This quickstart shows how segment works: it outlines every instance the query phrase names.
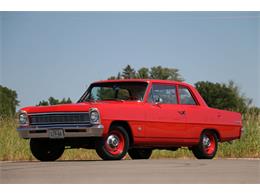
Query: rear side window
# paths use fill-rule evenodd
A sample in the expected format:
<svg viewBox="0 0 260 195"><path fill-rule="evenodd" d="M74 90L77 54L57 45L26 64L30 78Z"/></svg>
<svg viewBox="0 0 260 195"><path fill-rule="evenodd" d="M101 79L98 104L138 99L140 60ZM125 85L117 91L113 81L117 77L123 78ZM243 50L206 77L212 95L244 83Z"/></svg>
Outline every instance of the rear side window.
<svg viewBox="0 0 260 195"><path fill-rule="evenodd" d="M196 102L190 92L188 88L183 86L179 86L178 88L180 100L180 104L191 105L196 105Z"/></svg>
<svg viewBox="0 0 260 195"><path fill-rule="evenodd" d="M177 104L176 87L177 86L167 85L160 85L156 84L154 85L153 85L149 95L149 97L148 101L151 102L158 102L166 104Z"/></svg>

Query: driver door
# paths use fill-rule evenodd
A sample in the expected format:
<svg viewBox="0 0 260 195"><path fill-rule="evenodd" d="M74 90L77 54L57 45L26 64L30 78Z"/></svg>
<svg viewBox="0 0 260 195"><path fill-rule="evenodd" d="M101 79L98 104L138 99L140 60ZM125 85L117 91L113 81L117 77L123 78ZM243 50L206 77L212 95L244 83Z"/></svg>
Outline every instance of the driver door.
<svg viewBox="0 0 260 195"><path fill-rule="evenodd" d="M186 125L186 120L185 113L184 109L182 105L178 104L176 85L172 84L153 84L151 90L150 88L149 96L148 100L146 104L146 116L147 124L145 133L146 137L153 138L183 138L185 133Z"/></svg>

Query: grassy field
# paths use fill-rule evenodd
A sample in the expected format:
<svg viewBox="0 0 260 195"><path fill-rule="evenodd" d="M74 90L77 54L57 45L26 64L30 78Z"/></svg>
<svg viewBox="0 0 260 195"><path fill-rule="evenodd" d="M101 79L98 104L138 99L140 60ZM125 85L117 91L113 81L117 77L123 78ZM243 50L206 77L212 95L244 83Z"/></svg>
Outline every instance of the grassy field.
<svg viewBox="0 0 260 195"><path fill-rule="evenodd" d="M245 130L244 134L240 140L233 141L232 145L228 143L223 143L219 144L218 152L216 158L260 158L260 115L252 114L244 114L244 126ZM20 139L16 130L16 121L13 119L0 119L0 160L35 160L30 151L29 146L28 140ZM61 159L66 160L95 160L100 159L96 154L94 150L78 149L73 149L71 150L66 150ZM151 158L155 159L160 158L179 158L183 159L190 158L194 158L192 152L185 148L183 148L174 152L170 151L162 150L154 150Z"/></svg>

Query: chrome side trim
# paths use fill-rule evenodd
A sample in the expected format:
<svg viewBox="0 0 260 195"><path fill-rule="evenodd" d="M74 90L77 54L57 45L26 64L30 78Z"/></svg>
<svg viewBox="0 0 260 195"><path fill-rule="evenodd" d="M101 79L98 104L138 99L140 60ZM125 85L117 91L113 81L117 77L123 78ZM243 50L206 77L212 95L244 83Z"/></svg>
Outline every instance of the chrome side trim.
<svg viewBox="0 0 260 195"><path fill-rule="evenodd" d="M35 113L28 113L29 116L34 115L46 115L44 114L49 115L55 114L53 115L62 114L85 114L89 112L87 111L85 112L49 112Z"/></svg>
<svg viewBox="0 0 260 195"><path fill-rule="evenodd" d="M93 125L95 126L87 127L76 127L78 126L70 127L61 127L57 126L53 127L18 127L17 130L19 134L20 137L25 139L36 138L49 138L48 131L48 130L59 129L63 129L64 133L64 138L73 137L101 137L103 133L104 129L104 126L102 125Z"/></svg>

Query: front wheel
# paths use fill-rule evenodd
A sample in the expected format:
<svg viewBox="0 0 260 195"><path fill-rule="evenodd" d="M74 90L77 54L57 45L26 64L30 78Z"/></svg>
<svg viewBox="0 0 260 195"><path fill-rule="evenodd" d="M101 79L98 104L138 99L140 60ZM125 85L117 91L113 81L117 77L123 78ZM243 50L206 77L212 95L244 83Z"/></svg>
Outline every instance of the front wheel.
<svg viewBox="0 0 260 195"><path fill-rule="evenodd" d="M96 147L96 151L100 158L101 158L104 160L121 160L126 154L128 150L129 146L129 138L128 134L125 129L121 126L112 126L107 136L103 139L99 141Z"/></svg>
<svg viewBox="0 0 260 195"><path fill-rule="evenodd" d="M198 145L193 147L192 150L192 151L194 155L197 159L213 159L216 154L218 147L218 141L217 137L215 133L211 131L206 131L201 134L200 141Z"/></svg>
<svg viewBox="0 0 260 195"><path fill-rule="evenodd" d="M41 161L54 161L61 157L63 153L65 148L63 143L62 140L58 140L42 139L31 139L30 142L30 148L32 153L35 158Z"/></svg>
<svg viewBox="0 0 260 195"><path fill-rule="evenodd" d="M132 150L131 148L128 152L129 156L133 159L149 159L152 153L152 149L146 148L148 149L144 149L134 148Z"/></svg>

